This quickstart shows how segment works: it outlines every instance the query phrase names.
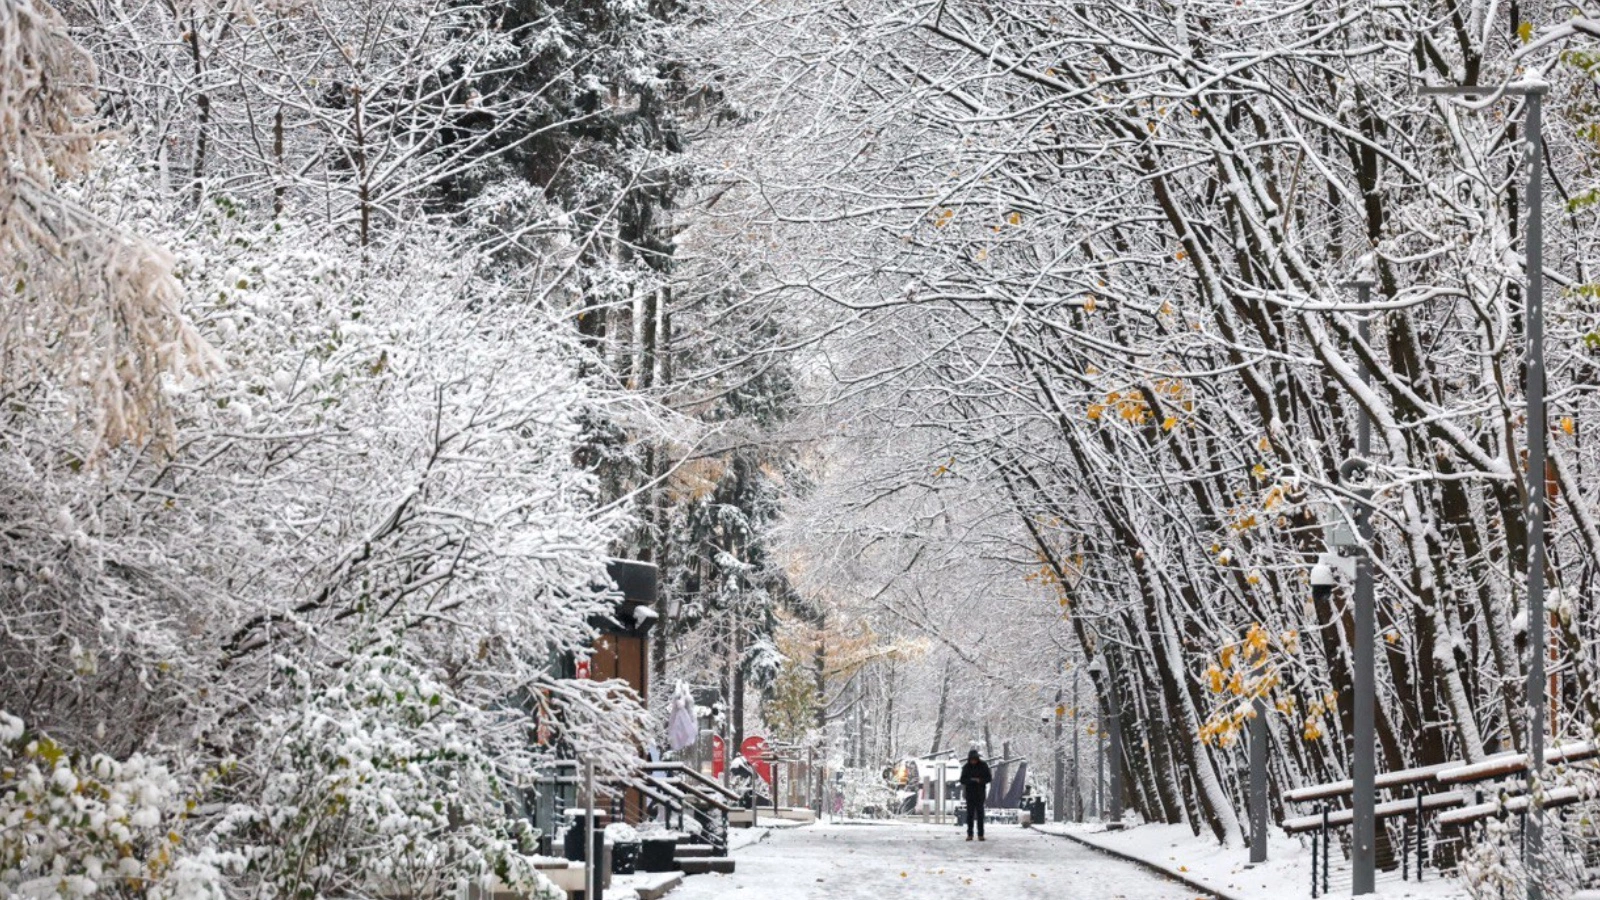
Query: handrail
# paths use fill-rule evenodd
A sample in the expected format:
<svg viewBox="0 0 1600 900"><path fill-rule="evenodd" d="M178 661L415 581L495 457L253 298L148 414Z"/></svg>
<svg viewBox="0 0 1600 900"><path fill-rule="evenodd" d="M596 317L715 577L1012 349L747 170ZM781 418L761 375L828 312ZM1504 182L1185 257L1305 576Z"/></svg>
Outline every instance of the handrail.
<svg viewBox="0 0 1600 900"><path fill-rule="evenodd" d="M1528 810L1530 798L1524 795L1477 804L1441 814L1438 818L1440 826L1469 824L1503 814L1521 814ZM1588 793L1577 787L1567 786L1552 788L1544 793L1541 803L1542 808L1551 808L1571 805L1588 799Z"/></svg>
<svg viewBox="0 0 1600 900"><path fill-rule="evenodd" d="M658 769L674 771L687 775L704 785L713 789L731 799L736 800L740 799L740 794L711 778L679 761L669 761L667 762L648 762L641 765L647 770Z"/></svg>
<svg viewBox="0 0 1600 900"><path fill-rule="evenodd" d="M1439 773L1438 780L1445 784L1459 784L1526 772L1528 765L1528 753L1514 752L1494 755L1476 763L1457 765ZM1592 741L1577 741L1546 748L1545 753L1545 764L1555 764L1581 761L1600 757L1600 745Z"/></svg>
<svg viewBox="0 0 1600 900"><path fill-rule="evenodd" d="M647 773L646 777L653 786L658 790L664 791L670 797L672 804L681 804L690 798L674 784L662 776Z"/></svg>
<svg viewBox="0 0 1600 900"><path fill-rule="evenodd" d="M1419 802L1415 797L1378 803L1374 808L1375 820L1414 815L1418 810ZM1421 799L1421 807L1424 812L1464 805L1468 798L1461 792L1426 794ZM1288 835L1317 830L1324 825L1325 819L1322 813L1283 820L1282 828ZM1348 808L1329 812L1326 816L1326 824L1330 827L1343 827L1351 824L1354 812Z"/></svg>
<svg viewBox="0 0 1600 900"><path fill-rule="evenodd" d="M675 799L670 795L659 790L660 785L652 786L647 786L643 784L635 784L634 788L640 791L644 795L668 806L672 806L680 804L682 800L681 796Z"/></svg>
<svg viewBox="0 0 1600 900"><path fill-rule="evenodd" d="M734 807L725 803L717 797L701 789L695 785L687 783L679 783L680 789L710 805L719 811L725 813L730 813L734 811Z"/></svg>
<svg viewBox="0 0 1600 900"><path fill-rule="evenodd" d="M1380 774L1374 779L1374 788L1380 790L1408 786L1432 780L1444 785L1462 784L1521 773L1527 770L1527 753L1507 752L1493 755L1473 763L1459 760ZM1353 784L1349 779L1287 790L1283 795L1284 802L1303 803L1349 796L1353 791ZM1600 742L1578 741L1548 748L1545 752L1546 764L1552 764L1581 761L1600 757Z"/></svg>
<svg viewBox="0 0 1600 900"><path fill-rule="evenodd" d="M1378 774L1374 780L1374 787L1379 790L1406 786L1433 779L1442 772L1461 765L1458 761ZM1283 793L1284 802L1301 803L1347 796L1353 793L1353 782L1348 780L1333 782L1296 788Z"/></svg>

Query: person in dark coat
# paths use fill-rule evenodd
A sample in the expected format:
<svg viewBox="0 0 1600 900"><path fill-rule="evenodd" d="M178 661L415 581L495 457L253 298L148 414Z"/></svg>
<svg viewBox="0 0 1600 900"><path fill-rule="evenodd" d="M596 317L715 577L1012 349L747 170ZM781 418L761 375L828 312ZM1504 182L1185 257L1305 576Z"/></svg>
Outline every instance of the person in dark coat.
<svg viewBox="0 0 1600 900"><path fill-rule="evenodd" d="M974 823L978 841L984 841L985 805L989 786L992 780L992 774L989 767L981 758L978 749L971 749L960 773L960 781L963 789L966 808L967 840L972 841L974 834Z"/></svg>

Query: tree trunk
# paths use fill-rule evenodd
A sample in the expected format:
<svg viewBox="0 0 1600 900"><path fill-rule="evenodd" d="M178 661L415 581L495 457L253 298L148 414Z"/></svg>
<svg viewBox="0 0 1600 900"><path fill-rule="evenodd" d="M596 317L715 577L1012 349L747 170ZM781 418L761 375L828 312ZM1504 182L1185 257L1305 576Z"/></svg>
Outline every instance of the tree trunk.
<svg viewBox="0 0 1600 900"><path fill-rule="evenodd" d="M939 697L931 747L929 751L930 755L937 754L943 749L944 735L951 678L950 664L947 659L944 665L941 680Z"/></svg>

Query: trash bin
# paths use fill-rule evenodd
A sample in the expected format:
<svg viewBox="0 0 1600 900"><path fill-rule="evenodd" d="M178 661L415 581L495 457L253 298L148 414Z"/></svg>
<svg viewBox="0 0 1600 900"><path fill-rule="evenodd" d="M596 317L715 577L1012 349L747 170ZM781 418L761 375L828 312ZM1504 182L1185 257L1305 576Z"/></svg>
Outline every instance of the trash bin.
<svg viewBox="0 0 1600 900"><path fill-rule="evenodd" d="M1045 816L1045 800L1041 797L1034 797L1028 805L1031 822L1036 825L1042 824L1046 821Z"/></svg>
<svg viewBox="0 0 1600 900"><path fill-rule="evenodd" d="M565 812L570 817L572 825L566 831L563 842L563 854L567 860L581 861L587 858L584 846L584 838L587 817L592 813L587 809L570 809ZM593 813L595 817L595 832L598 841L602 840L608 816L604 810L597 810Z"/></svg>
<svg viewBox="0 0 1600 900"><path fill-rule="evenodd" d="M641 842L629 841L617 842L612 845L612 873L620 875L630 875L635 873L639 858L641 854Z"/></svg>
<svg viewBox="0 0 1600 900"><path fill-rule="evenodd" d="M960 806L956 808L955 817L955 823L957 827L965 827L967 819L967 811L965 806Z"/></svg>
<svg viewBox="0 0 1600 900"><path fill-rule="evenodd" d="M637 869L647 872L666 872L675 870L675 854L678 838L646 838L641 841L639 857L637 863Z"/></svg>

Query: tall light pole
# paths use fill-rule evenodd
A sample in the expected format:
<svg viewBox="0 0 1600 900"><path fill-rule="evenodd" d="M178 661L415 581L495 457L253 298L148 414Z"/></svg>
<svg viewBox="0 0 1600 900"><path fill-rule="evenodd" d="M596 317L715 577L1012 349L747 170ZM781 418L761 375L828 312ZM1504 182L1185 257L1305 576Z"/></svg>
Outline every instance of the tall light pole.
<svg viewBox="0 0 1600 900"><path fill-rule="evenodd" d="M1073 729L1072 734L1072 776L1071 780L1072 790L1070 802L1073 810L1072 820L1078 822L1083 821L1080 756L1080 724L1078 712L1079 704L1079 685L1081 674L1081 667L1074 667L1072 702Z"/></svg>
<svg viewBox="0 0 1600 900"><path fill-rule="evenodd" d="M1542 137L1542 98L1550 89L1547 83L1532 80L1501 86L1423 86L1421 94L1490 97L1508 94L1524 97L1524 139L1527 150L1528 181L1526 191L1527 222L1525 232L1526 310L1526 405L1528 457L1525 505L1528 548L1528 642L1530 655L1527 685L1528 748L1527 789L1530 802L1527 814L1524 847L1528 900L1542 900L1543 892L1539 882L1543 844L1543 805L1540 785L1545 753L1545 610L1544 606L1546 489L1546 423L1542 251L1543 142Z"/></svg>
<svg viewBox="0 0 1600 900"><path fill-rule="evenodd" d="M1054 723L1053 762L1053 821L1060 822L1065 820L1066 787L1065 780L1064 748L1062 744L1064 714L1062 688L1058 681L1055 697L1055 705L1053 709Z"/></svg>
<svg viewBox="0 0 1600 900"><path fill-rule="evenodd" d="M1249 791L1250 859L1252 865L1264 863L1268 860L1268 810L1267 747L1269 733L1265 692L1258 687L1257 694L1252 701L1253 716L1249 725L1249 762L1250 766ZM1263 674L1264 668L1257 667L1256 674L1258 678Z"/></svg>
<svg viewBox="0 0 1600 900"><path fill-rule="evenodd" d="M1345 462L1340 471L1341 486L1354 491L1359 498L1353 510L1358 537L1357 543L1353 619L1353 741L1351 761L1352 793L1352 895L1359 896L1375 892L1376 871L1375 619L1370 504L1372 493L1370 483L1371 421L1366 406L1358 402L1357 456ZM1364 309L1370 305L1372 280L1358 280L1345 285L1357 289L1359 303ZM1359 325L1359 339L1363 345L1370 345L1369 322L1363 318ZM1370 385L1370 373L1364 357L1357 353L1362 384Z"/></svg>
<svg viewBox="0 0 1600 900"><path fill-rule="evenodd" d="M1094 792L1095 816L1103 821L1105 816L1104 792L1106 743L1106 730L1097 715L1096 724L1096 742L1097 746L1096 765L1096 776Z"/></svg>
<svg viewBox="0 0 1600 900"><path fill-rule="evenodd" d="M1089 667L1090 676L1096 683L1105 711L1105 718L1109 735L1109 767L1110 775L1107 801L1104 807L1108 831L1121 829L1123 816L1122 747L1116 673L1104 664L1101 654L1097 655Z"/></svg>

